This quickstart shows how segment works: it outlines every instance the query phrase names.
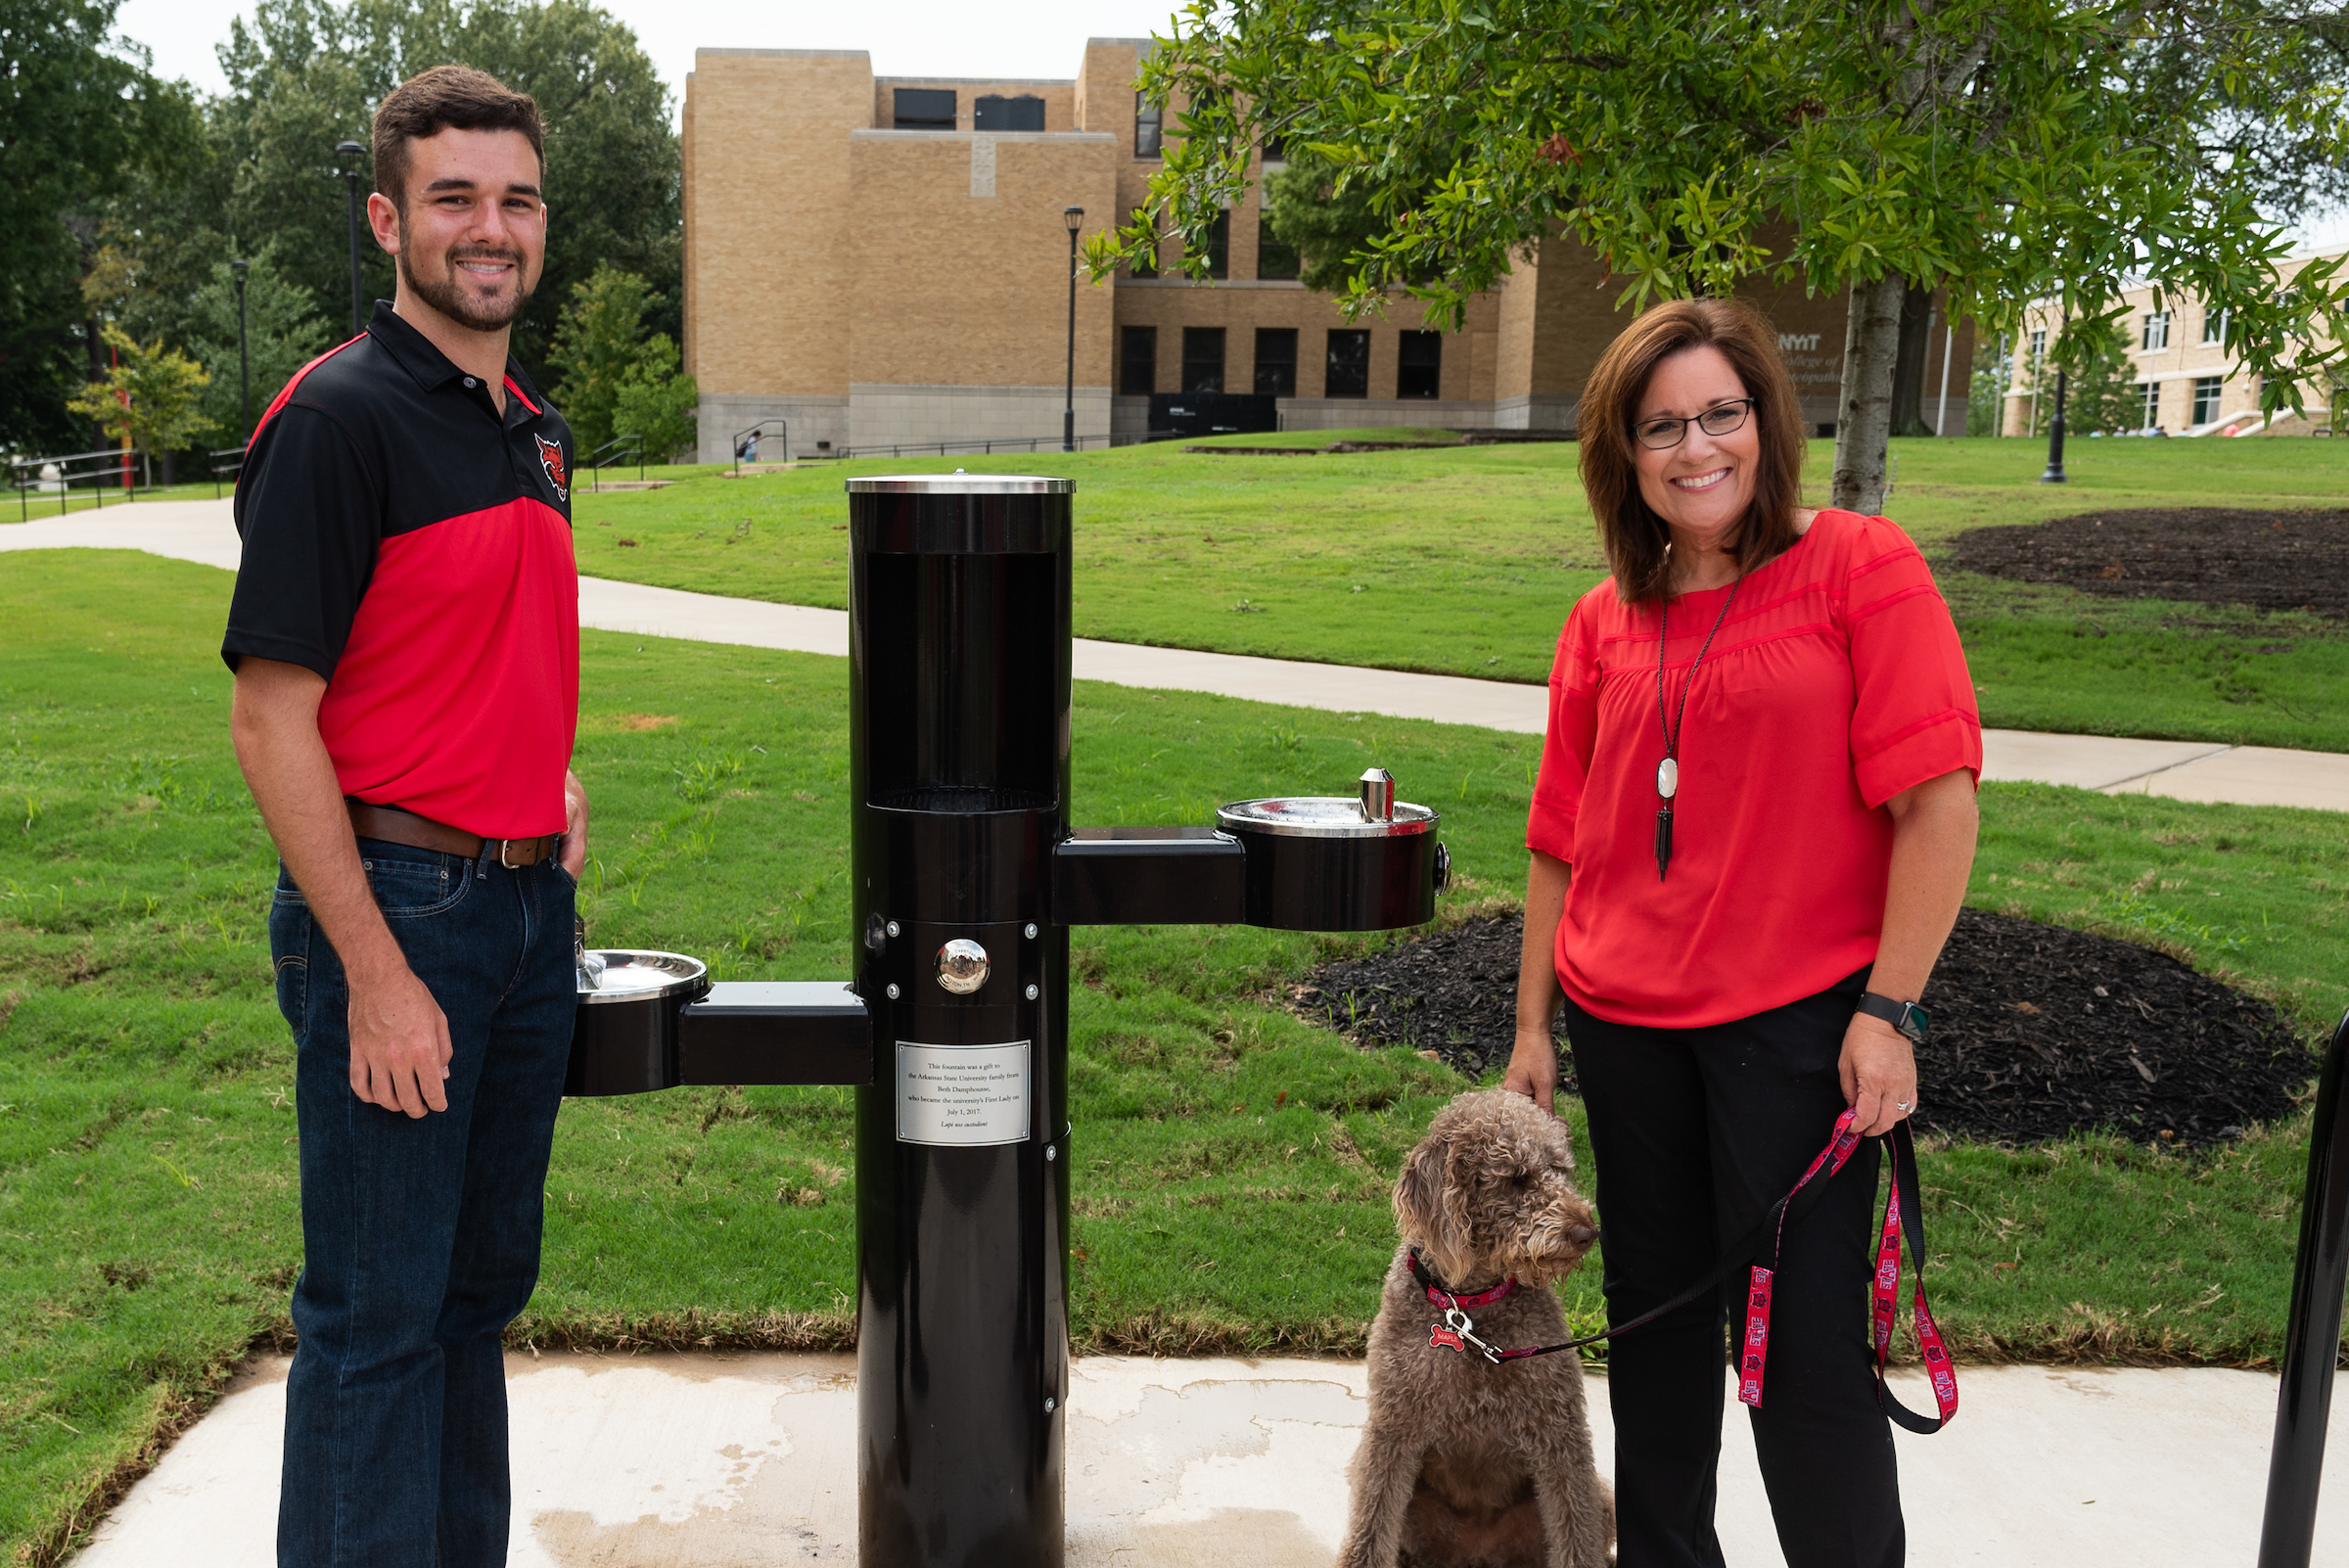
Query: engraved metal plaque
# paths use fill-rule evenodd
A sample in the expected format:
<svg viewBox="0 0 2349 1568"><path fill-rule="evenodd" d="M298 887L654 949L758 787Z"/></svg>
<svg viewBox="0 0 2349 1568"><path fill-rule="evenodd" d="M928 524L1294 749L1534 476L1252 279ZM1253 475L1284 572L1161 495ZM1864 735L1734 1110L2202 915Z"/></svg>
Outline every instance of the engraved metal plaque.
<svg viewBox="0 0 2349 1568"><path fill-rule="evenodd" d="M1030 1041L995 1045L950 1046L899 1041L897 1045L897 1137L902 1142L936 1145L990 1146L1022 1142L1029 1138Z"/></svg>

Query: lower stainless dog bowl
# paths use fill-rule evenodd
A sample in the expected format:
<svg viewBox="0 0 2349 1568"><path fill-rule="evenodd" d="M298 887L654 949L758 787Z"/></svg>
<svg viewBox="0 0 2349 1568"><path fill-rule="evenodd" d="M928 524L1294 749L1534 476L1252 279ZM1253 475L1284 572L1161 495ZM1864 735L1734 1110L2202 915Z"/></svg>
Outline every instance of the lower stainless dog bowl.
<svg viewBox="0 0 2349 1568"><path fill-rule="evenodd" d="M1449 877L1449 855L1435 836L1441 815L1428 807L1392 801L1392 781L1375 768L1376 783L1366 774L1362 797L1284 797L1236 802L1219 808L1218 827L1246 848L1246 923L1292 930L1356 931L1394 929L1424 923L1434 917L1435 898Z"/></svg>
<svg viewBox="0 0 2349 1568"><path fill-rule="evenodd" d="M649 950L602 949L587 951L581 964L574 1036L564 1090L567 1095L608 1095L642 1092L675 1085L679 1081L679 1015L684 1007L705 995L710 988L706 964L691 956Z"/></svg>

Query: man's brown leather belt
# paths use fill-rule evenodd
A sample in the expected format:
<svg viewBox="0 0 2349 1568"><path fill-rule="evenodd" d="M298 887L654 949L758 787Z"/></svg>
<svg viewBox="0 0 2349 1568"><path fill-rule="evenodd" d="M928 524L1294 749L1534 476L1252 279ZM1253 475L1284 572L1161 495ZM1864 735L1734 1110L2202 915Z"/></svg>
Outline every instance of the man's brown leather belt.
<svg viewBox="0 0 2349 1568"><path fill-rule="evenodd" d="M529 866L555 856L560 843L560 834L527 839L489 840L403 809L346 799L346 807L356 836L473 858L481 857L485 848L495 853L500 864L513 868Z"/></svg>

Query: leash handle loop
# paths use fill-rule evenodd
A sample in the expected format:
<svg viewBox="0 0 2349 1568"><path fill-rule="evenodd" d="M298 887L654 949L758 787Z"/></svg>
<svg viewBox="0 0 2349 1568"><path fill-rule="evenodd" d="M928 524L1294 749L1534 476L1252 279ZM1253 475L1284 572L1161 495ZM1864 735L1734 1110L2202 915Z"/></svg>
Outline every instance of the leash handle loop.
<svg viewBox="0 0 2349 1568"><path fill-rule="evenodd" d="M1877 1402L1885 1416L1908 1430L1930 1436L1954 1419L1958 1401L1955 1372L1940 1328L1931 1314L1922 1277L1925 1250L1912 1132L1904 1120L1883 1135L1889 1156L1890 1176L1871 1290L1871 1346ZM1899 1311L1898 1291L1904 1233L1915 1257L1912 1297L1913 1328L1935 1396L1938 1416L1929 1418L1909 1410L1888 1389L1886 1372ZM1755 1408L1762 1407L1773 1269L1752 1268L1745 1326L1740 1348L1739 1401ZM1839 1123L1830 1153L1843 1142L1855 1113L1847 1110ZM1816 1160L1805 1181L1819 1168Z"/></svg>

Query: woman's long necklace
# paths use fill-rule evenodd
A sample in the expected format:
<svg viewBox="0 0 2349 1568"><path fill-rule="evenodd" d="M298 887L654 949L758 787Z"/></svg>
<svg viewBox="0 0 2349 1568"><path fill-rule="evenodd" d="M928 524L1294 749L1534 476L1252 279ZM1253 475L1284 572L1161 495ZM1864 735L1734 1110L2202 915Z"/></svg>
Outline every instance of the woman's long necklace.
<svg viewBox="0 0 2349 1568"><path fill-rule="evenodd" d="M1661 604L1657 678L1658 713L1666 753L1656 771L1656 788L1661 805L1656 816L1655 853L1660 882L1665 879L1673 849L1674 802L1677 796L1679 777L1677 754L1687 699L1702 662L1733 604L1743 576L1734 580L1712 628L1691 665L1681 694L1677 714L1668 714L1665 692L1665 653L1669 623L1668 599Z"/></svg>

